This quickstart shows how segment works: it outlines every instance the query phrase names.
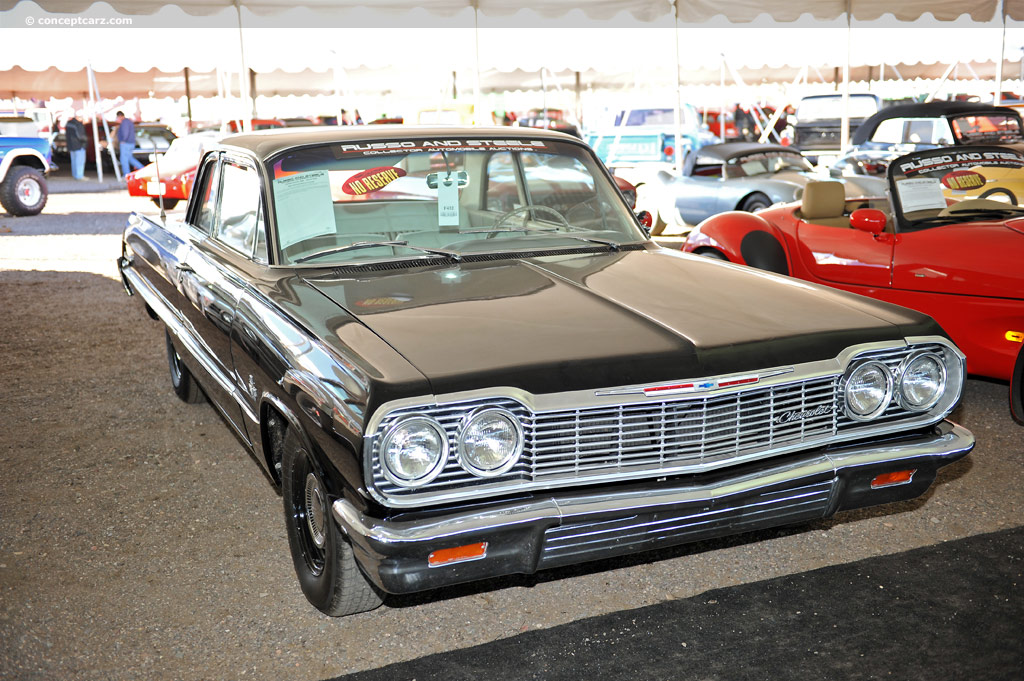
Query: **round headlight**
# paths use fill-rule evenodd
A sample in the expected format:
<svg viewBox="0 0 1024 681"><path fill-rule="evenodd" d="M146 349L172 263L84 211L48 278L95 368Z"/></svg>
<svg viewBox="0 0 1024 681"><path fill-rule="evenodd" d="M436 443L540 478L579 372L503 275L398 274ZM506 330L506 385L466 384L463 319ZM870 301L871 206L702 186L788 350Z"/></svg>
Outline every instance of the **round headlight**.
<svg viewBox="0 0 1024 681"><path fill-rule="evenodd" d="M472 414L465 423L460 434L458 455L461 465L472 474L484 477L493 477L508 471L517 461L523 447L523 432L518 420L512 413L502 409L487 409Z"/></svg>
<svg viewBox="0 0 1024 681"><path fill-rule="evenodd" d="M892 398L892 378L888 368L880 362L866 362L855 367L848 374L845 385L845 398L847 414L855 420L866 420L873 419L884 411Z"/></svg>
<svg viewBox="0 0 1024 681"><path fill-rule="evenodd" d="M426 417L412 417L400 421L391 426L383 438L380 448L380 458L385 476L392 482L400 486L409 487L422 485L433 479L444 466L448 451L447 435L439 423Z"/></svg>
<svg viewBox="0 0 1024 681"><path fill-rule="evenodd" d="M910 410L927 410L936 404L944 392L946 380L945 364L937 355L930 353L922 353L910 358L903 370L899 385L899 396L901 405Z"/></svg>

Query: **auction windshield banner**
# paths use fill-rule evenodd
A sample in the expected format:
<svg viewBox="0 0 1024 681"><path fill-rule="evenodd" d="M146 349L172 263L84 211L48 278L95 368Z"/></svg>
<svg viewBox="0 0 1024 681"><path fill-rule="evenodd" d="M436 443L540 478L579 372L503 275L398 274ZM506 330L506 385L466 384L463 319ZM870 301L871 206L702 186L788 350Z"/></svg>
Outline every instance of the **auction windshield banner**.
<svg viewBox="0 0 1024 681"><path fill-rule="evenodd" d="M942 171L956 170L978 166L989 167L1020 168L1024 167L1024 155L1011 149L983 148L967 148L963 150L945 148L901 157L890 165L890 175L898 180L900 175L910 178Z"/></svg>
<svg viewBox="0 0 1024 681"><path fill-rule="evenodd" d="M337 145L336 150L339 155L344 157L357 156L392 155L416 152L455 151L536 151L547 148L547 143L539 140L517 139L451 139L433 138L420 140L413 139L344 143Z"/></svg>

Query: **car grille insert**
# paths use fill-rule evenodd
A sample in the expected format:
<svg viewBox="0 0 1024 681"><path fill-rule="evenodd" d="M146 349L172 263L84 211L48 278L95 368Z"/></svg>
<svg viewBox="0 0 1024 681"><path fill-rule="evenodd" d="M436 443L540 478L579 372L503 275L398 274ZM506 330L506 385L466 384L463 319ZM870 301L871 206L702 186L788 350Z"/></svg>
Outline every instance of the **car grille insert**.
<svg viewBox="0 0 1024 681"><path fill-rule="evenodd" d="M384 497L400 504L602 481L648 478L669 474L697 473L824 445L919 415L909 414L893 401L882 415L869 424L854 421L843 413L841 375L835 374L717 393L679 395L660 400L626 401L608 406L533 411L513 398L489 397L427 407L408 407L391 411L375 435L369 438L372 485ZM386 480L377 458L381 435L394 420L413 413L428 414L443 426L449 437L449 459L439 476L422 488L402 488ZM524 432L524 451L519 461L506 474L492 478L477 478L460 466L455 455L460 426L467 414L482 407L502 407L519 417ZM858 354L858 360L875 359L895 369L911 350L900 347ZM940 346L916 346L914 350L939 350Z"/></svg>

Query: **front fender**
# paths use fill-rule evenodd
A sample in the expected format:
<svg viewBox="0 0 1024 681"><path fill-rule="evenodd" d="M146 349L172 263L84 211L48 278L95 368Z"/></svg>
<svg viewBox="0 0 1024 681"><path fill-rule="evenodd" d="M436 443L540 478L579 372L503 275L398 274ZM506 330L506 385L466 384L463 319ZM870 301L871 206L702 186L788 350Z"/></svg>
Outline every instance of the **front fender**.
<svg viewBox="0 0 1024 681"><path fill-rule="evenodd" d="M761 216L739 211L734 211L713 216L705 220L691 232L682 250L689 252L698 252L702 249L712 248L723 254L730 262L747 265L779 274L788 275L790 271L788 254L782 232Z"/></svg>

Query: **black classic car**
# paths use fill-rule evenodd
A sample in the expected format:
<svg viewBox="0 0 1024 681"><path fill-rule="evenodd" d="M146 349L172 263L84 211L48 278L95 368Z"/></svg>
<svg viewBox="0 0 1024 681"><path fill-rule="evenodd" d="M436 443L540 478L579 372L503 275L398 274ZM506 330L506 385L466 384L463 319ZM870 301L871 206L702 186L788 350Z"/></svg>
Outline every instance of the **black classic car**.
<svg viewBox="0 0 1024 681"><path fill-rule="evenodd" d="M917 151L949 146L1007 144L1018 144L1024 141L1024 126L1020 115L1015 109L972 102L952 101L933 101L931 102L893 105L868 118L853 134L850 148L832 165L831 172L835 176L885 175L889 162L900 156Z"/></svg>
<svg viewBox="0 0 1024 681"><path fill-rule="evenodd" d="M649 240L605 168L583 142L559 133L536 130L395 127L251 133L229 137L204 155L184 221L155 221L134 213L127 222L119 266L125 285L165 327L171 383L179 398L192 402L207 397L282 491L287 536L302 591L317 608L334 616L372 609L384 596L508 574L521 573L706 538L830 516L837 511L912 498L928 489L939 468L969 453L974 436L945 418L961 398L965 359L933 319L913 311L806 283L660 248Z"/></svg>
<svg viewBox="0 0 1024 681"><path fill-rule="evenodd" d="M829 166L841 152L842 122L844 99L839 93L804 97L800 102L791 122L793 126L792 138L793 146L801 151L813 165ZM849 95L847 108L850 134L854 135L862 123L881 109L884 103L878 96L870 94L858 93Z"/></svg>

